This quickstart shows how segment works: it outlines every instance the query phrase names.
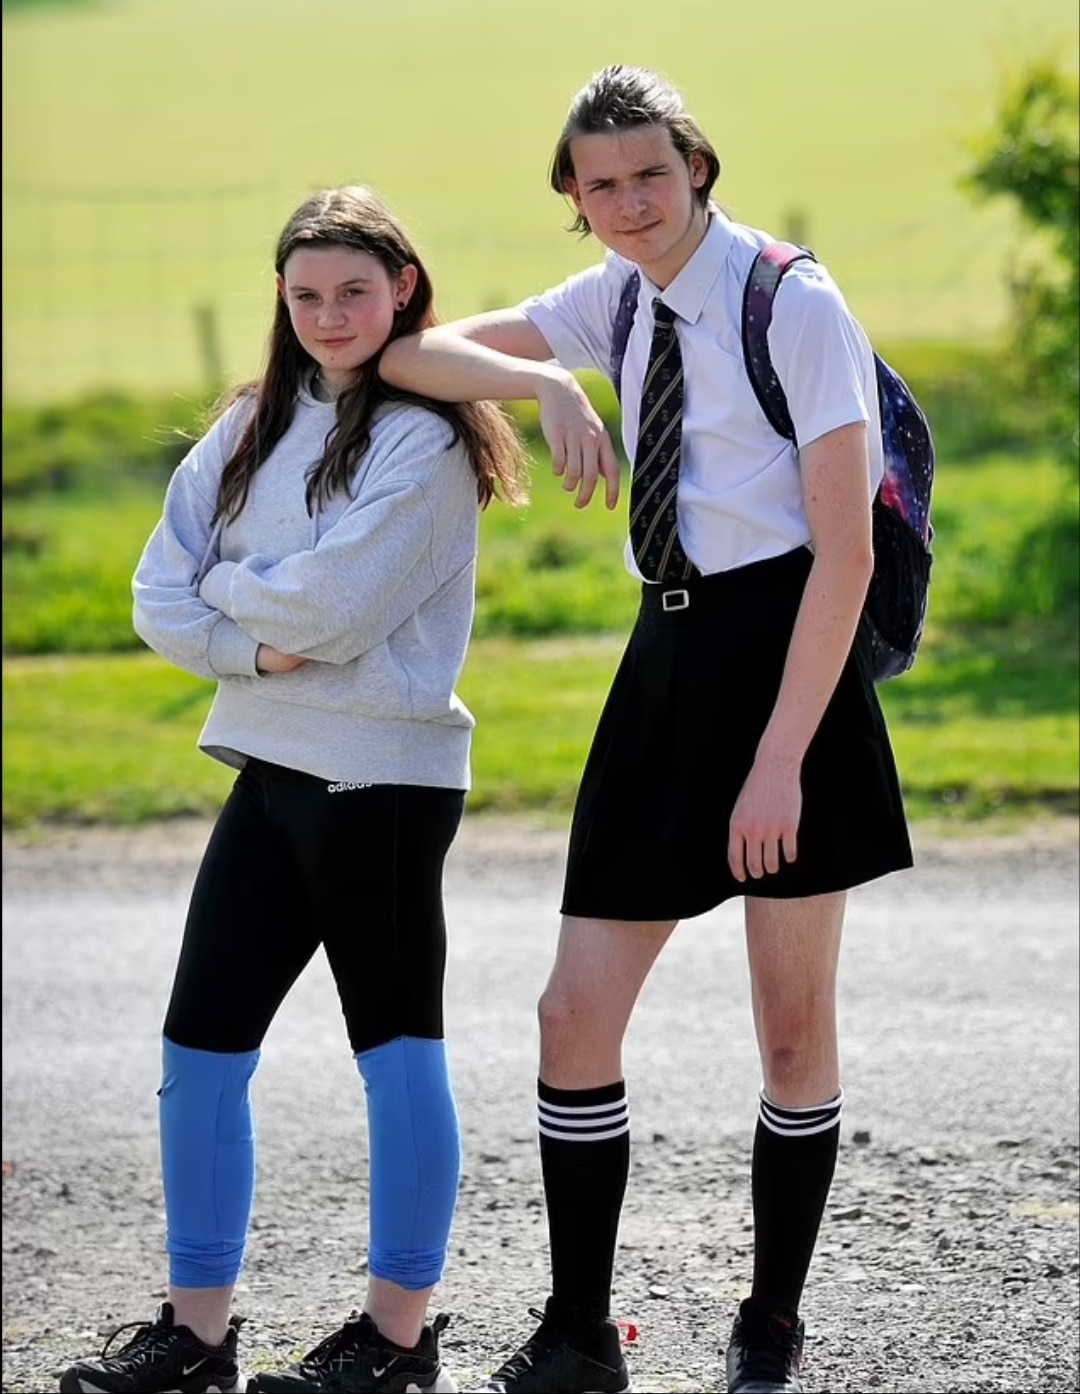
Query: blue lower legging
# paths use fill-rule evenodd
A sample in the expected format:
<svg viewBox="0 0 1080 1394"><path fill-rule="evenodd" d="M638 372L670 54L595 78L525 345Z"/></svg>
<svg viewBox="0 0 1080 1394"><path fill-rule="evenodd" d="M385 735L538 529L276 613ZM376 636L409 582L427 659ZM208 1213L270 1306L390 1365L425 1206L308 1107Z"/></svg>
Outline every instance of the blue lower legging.
<svg viewBox="0 0 1080 1394"><path fill-rule="evenodd" d="M397 785L350 789L250 760L221 811L197 877L164 1030L160 1125L171 1283L183 1287L215 1287L233 1284L241 1268L254 1188L254 1131L249 1088L264 1034L290 987L320 945L327 954L366 1094L370 1157L369 1272L416 1291L434 1284L442 1273L460 1171L460 1139L443 1038L442 994L446 948L442 893L442 865L462 815L462 792Z"/></svg>

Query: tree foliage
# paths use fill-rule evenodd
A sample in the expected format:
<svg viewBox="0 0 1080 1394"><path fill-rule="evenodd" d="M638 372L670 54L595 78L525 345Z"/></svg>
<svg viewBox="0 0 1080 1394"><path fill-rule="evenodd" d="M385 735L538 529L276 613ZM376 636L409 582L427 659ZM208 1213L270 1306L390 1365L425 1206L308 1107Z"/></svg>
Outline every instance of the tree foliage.
<svg viewBox="0 0 1080 1394"><path fill-rule="evenodd" d="M1048 60L1037 62L1005 87L995 129L979 143L968 184L980 197L1010 197L1026 223L1038 232L1030 253L1012 283L1012 351L1021 389L1044 404L1063 455L1076 469L1080 463L1080 422L1077 415L1080 384L1080 85Z"/></svg>

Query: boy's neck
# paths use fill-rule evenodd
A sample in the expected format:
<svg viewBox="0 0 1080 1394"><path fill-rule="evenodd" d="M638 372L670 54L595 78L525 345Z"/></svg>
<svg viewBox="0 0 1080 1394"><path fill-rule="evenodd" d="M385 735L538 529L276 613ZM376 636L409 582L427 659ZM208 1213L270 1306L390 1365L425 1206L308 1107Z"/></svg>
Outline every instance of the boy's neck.
<svg viewBox="0 0 1080 1394"><path fill-rule="evenodd" d="M711 214L708 209L695 205L694 213L682 236L663 258L653 263L639 262L641 270L650 282L662 290L667 288L676 278L696 252L705 238L711 219Z"/></svg>

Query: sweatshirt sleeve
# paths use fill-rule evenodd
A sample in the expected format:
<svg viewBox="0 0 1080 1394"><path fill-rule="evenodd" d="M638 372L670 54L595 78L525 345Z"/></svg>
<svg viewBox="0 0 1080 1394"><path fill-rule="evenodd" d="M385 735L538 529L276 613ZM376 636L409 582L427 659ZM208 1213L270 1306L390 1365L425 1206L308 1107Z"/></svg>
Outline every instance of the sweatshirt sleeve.
<svg viewBox="0 0 1080 1394"><path fill-rule="evenodd" d="M445 583L476 557L477 502L475 477L461 444L448 450L446 425L428 419L423 427L401 434L369 475L366 470L357 496L312 548L277 560L256 553L239 562L221 562L208 572L201 586L201 601L223 613L253 639L284 652L335 664L347 663L386 639Z"/></svg>
<svg viewBox="0 0 1080 1394"><path fill-rule="evenodd" d="M199 576L216 552L217 535L212 520L221 465L224 434L220 421L193 449L176 470L167 491L162 516L145 547L132 580L134 629L146 644L171 663L195 675L215 679L228 675L256 676L255 657L259 645L226 616L199 596Z"/></svg>

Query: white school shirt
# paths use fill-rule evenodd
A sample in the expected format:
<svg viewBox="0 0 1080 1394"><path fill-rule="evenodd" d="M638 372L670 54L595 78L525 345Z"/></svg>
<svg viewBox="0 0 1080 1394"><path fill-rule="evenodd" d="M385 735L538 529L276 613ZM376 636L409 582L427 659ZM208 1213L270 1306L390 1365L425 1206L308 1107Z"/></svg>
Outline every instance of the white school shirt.
<svg viewBox="0 0 1080 1394"><path fill-rule="evenodd" d="M622 368L622 436L628 459L634 461L641 393L653 332L652 300L658 296L676 313L684 376L682 455L677 500L680 538L687 555L705 575L784 554L810 542L795 445L777 434L765 418L745 370L741 338L742 295L756 251L774 240L768 234L732 222L714 207L704 239L674 280L662 292L641 273L640 297ZM875 493L884 473L873 351L863 330L851 314L836 283L819 263L803 260L786 272L776 294L768 337L772 362L787 399L799 446L837 428L860 421L868 422L870 490ZM548 342L555 359L568 369L593 368L610 377L612 330L620 295L635 265L610 251L605 261L522 303L520 308ZM641 580L628 540L625 555L627 570Z"/></svg>

